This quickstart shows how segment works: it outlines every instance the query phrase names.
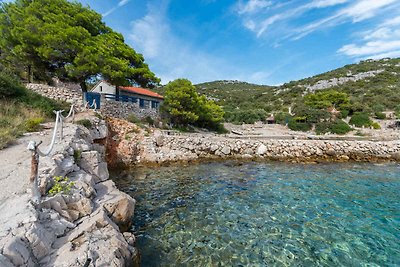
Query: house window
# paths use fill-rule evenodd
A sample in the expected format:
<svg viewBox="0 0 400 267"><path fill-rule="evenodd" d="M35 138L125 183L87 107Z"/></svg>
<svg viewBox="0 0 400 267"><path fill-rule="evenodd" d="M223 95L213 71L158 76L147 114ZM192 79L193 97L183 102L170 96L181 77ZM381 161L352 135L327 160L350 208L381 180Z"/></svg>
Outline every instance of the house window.
<svg viewBox="0 0 400 267"><path fill-rule="evenodd" d="M159 105L159 102L155 101L151 101L151 108L153 109L157 109Z"/></svg>
<svg viewBox="0 0 400 267"><path fill-rule="evenodd" d="M102 88L103 89L101 85L100 87L100 92L102 92Z"/></svg>
<svg viewBox="0 0 400 267"><path fill-rule="evenodd" d="M139 106L140 108L144 108L145 106L145 100L143 99L139 99Z"/></svg>

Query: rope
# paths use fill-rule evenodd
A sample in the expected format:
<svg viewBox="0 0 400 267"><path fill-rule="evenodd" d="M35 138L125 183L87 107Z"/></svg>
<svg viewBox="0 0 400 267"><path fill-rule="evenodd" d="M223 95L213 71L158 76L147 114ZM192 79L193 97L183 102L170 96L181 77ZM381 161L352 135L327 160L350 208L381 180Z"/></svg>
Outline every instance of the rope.
<svg viewBox="0 0 400 267"><path fill-rule="evenodd" d="M55 127L54 125L52 140L50 145L46 152L42 152L38 147L38 152L40 156L44 157L49 155L52 150L54 146L57 132L59 121L62 125L62 120L61 115L60 117L62 111L61 110L59 111L55 111L56 115Z"/></svg>

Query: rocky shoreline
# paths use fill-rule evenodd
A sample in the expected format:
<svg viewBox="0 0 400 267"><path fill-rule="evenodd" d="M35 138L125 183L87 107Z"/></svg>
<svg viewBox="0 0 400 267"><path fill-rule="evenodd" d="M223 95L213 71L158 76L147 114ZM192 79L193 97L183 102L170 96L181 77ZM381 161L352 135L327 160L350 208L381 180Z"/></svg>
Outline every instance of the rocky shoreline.
<svg viewBox="0 0 400 267"><path fill-rule="evenodd" d="M39 171L40 177L40 188L43 194L41 203L36 206L29 203L30 194L26 194L8 199L6 204L16 210L8 209L1 220L0 237L0 266L8 267L19 266L83 266L90 258L91 266L138 266L138 252L134 246L135 238L128 230L130 226L134 210L135 201L128 195L118 190L113 181L109 180L107 165L104 158L105 152L105 147L101 145L108 134L105 122L96 118L91 118L93 126L90 130L74 124L65 124L64 133L64 139L56 145L51 157L40 159ZM56 176L68 177L74 184L73 189L68 193L51 196L45 193L52 185L52 178Z"/></svg>
<svg viewBox="0 0 400 267"><path fill-rule="evenodd" d="M277 161L314 163L323 162L345 162L349 161L366 162L400 162L400 140L388 141L323 140L269 139L256 139L228 138L212 134L184 134L172 135L165 131L155 130L141 131L136 125L120 120L113 119L108 121L110 132L110 140L108 150L112 153L107 157L112 159L112 165L121 164L127 166L134 164L149 165L160 165L175 162L185 162L209 160L237 159L246 160L273 160Z"/></svg>

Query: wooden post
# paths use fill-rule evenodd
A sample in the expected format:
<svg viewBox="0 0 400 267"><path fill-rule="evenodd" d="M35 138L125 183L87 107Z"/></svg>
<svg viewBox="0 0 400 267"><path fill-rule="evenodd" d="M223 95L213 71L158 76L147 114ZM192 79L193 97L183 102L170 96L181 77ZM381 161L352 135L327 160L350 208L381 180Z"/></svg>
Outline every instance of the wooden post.
<svg viewBox="0 0 400 267"><path fill-rule="evenodd" d="M39 203L41 196L38 186L38 176L39 158L39 154L37 150L40 145L42 142L41 140L37 145L35 141L30 141L27 148L31 151L32 154L31 159L31 165L30 182L32 193L32 201L35 203Z"/></svg>

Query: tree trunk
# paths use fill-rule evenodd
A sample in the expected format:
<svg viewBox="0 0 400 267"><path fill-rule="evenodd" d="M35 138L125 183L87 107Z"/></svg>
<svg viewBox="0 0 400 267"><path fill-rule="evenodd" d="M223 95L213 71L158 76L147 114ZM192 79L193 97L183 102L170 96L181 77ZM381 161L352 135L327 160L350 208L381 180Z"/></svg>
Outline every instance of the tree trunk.
<svg viewBox="0 0 400 267"><path fill-rule="evenodd" d="M87 92L87 85L85 81L81 81L83 82L80 82L80 87L81 85L82 92Z"/></svg>
<svg viewBox="0 0 400 267"><path fill-rule="evenodd" d="M32 83L33 81L33 76L32 65L28 65L28 83Z"/></svg>

